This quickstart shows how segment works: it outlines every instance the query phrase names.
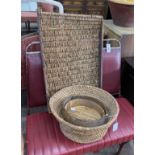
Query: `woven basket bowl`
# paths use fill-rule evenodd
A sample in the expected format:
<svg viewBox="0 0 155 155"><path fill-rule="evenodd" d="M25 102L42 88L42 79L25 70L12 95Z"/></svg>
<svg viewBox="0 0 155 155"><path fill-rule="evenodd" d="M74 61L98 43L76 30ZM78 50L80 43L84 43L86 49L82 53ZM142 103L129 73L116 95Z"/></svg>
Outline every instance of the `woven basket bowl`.
<svg viewBox="0 0 155 155"><path fill-rule="evenodd" d="M117 118L119 111L119 107L117 102L113 96L112 98L112 95L105 91L99 88L91 86L83 85L75 85L73 86L67 87L62 89L53 95L50 99L49 104L51 111L58 121L60 125L60 128L62 132L66 137L75 142L80 143L89 143L97 141L103 138L107 132L108 129L113 123ZM110 118L107 123L99 126L93 127L84 127L75 125L68 122L63 119L61 112L63 102L66 97L71 96L71 95L76 96L86 96L94 98L103 103L104 106L108 108L108 111L109 115L114 116Z"/></svg>

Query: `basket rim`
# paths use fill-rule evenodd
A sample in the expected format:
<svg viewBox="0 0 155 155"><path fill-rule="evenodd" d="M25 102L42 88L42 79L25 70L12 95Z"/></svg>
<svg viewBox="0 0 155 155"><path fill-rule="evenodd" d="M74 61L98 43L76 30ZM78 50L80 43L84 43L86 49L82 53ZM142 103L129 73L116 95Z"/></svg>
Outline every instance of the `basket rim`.
<svg viewBox="0 0 155 155"><path fill-rule="evenodd" d="M92 18L97 18L102 19L104 18L100 15L88 14L79 14L69 13L65 13L61 14L56 12L46 12L41 10L43 9L40 9L41 13L46 15L50 15L50 14L62 17L64 18L65 16L76 17L80 17L78 18L82 17L87 18L91 17ZM89 20L91 19L86 19Z"/></svg>
<svg viewBox="0 0 155 155"><path fill-rule="evenodd" d="M75 129L79 128L77 129L82 130L90 130L104 128L104 127L106 128L107 126L111 126L111 124L113 124L117 117L119 113L120 109L118 104L115 98L108 92L100 88L88 85L74 85L72 86L66 87L58 91L51 97L50 96L49 104L52 114L54 115L59 122L60 123L62 123ZM57 112L55 112L52 101L53 101L54 98L60 93L66 90L67 89L74 87L83 87L83 86L85 87L94 89L94 88L100 91L102 91L113 99L116 105L117 111L117 112L112 119L111 119L105 124L93 127L86 127L75 125L71 123L66 121L57 114Z"/></svg>

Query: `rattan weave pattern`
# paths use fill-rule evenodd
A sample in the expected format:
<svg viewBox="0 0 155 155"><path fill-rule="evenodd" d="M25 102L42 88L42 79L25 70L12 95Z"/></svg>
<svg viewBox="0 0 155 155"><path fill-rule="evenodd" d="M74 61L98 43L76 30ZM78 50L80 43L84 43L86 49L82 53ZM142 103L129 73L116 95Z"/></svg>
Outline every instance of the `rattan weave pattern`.
<svg viewBox="0 0 155 155"><path fill-rule="evenodd" d="M100 85L100 56L102 44L103 21L102 16L86 15L64 14L62 15L57 13L43 12L39 7L38 11L39 27L41 43L42 53L44 65L44 72L46 89L47 97L51 97L54 93L63 88L74 85L89 85L99 87Z"/></svg>

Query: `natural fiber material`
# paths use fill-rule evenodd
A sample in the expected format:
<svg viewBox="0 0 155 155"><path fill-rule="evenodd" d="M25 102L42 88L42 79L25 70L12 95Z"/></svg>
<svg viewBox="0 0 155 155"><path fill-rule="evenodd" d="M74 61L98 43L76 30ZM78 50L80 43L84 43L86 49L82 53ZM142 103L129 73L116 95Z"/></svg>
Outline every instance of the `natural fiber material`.
<svg viewBox="0 0 155 155"><path fill-rule="evenodd" d="M118 115L119 111L119 107L114 97L107 92L99 88L90 86L82 85L74 85L76 86L72 86L64 88L53 95L54 96L50 98L50 103L49 101L50 108L53 114L56 118L59 121L61 130L65 136L74 141L80 143L88 143L96 141L102 139L106 133L108 129L116 119ZM93 127L84 127L75 125L65 121L61 114L62 105L65 98L72 95L75 96L86 96L91 97L98 100L99 101L108 109L108 114L114 117L111 117L107 123L99 126Z"/></svg>
<svg viewBox="0 0 155 155"><path fill-rule="evenodd" d="M61 15L57 13L44 12L43 13L39 7L38 11L39 23L41 44L42 48L44 65L44 70L47 98L51 97L54 93L63 88L69 86L82 84L83 85L89 85L99 87L100 85L100 57L102 46L102 40L103 16L84 15L66 14Z"/></svg>

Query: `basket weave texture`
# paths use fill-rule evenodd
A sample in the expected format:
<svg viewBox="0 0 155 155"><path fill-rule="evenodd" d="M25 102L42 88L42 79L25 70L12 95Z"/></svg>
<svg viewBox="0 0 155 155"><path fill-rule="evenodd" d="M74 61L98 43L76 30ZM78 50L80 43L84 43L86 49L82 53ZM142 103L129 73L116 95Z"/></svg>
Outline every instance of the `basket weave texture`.
<svg viewBox="0 0 155 155"><path fill-rule="evenodd" d="M102 40L103 18L102 16L86 15L64 14L62 15L57 13L43 12L39 7L38 11L39 27L41 43L42 53L44 64L44 71L46 90L47 97L49 98L55 93L62 88L74 85L89 85L99 87L100 85L100 58L102 46Z"/></svg>
<svg viewBox="0 0 155 155"><path fill-rule="evenodd" d="M112 95L105 91L99 88L91 86L83 85L74 85L76 86L72 86L64 88L56 93L50 98L49 105L51 110L53 114L59 122L62 133L68 138L76 142L81 143L88 143L97 141L103 138L106 133L108 129L117 118L119 111L119 107L117 102L113 96L112 98ZM99 126L93 127L84 127L75 125L64 120L64 119L61 113L62 105L65 98L72 95L75 96L75 95L80 96L86 96L91 97L98 100L99 101L106 107L108 108L108 112L110 116L112 116L108 121L107 123Z"/></svg>

